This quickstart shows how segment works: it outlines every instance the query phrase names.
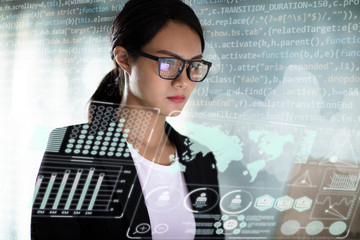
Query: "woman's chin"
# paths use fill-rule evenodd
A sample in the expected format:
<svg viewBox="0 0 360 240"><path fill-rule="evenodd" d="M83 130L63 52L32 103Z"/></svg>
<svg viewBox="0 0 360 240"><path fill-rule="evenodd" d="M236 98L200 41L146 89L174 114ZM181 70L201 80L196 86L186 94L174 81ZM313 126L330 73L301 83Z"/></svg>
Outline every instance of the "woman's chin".
<svg viewBox="0 0 360 240"><path fill-rule="evenodd" d="M164 105L157 108L159 110L159 114L166 117L175 117L179 115L180 115L183 110L184 106L183 104L178 104L177 106L173 106L169 105L165 106Z"/></svg>
<svg viewBox="0 0 360 240"><path fill-rule="evenodd" d="M179 115L180 115L181 111L182 110L176 110L172 111L168 114L166 115L169 117L175 117Z"/></svg>

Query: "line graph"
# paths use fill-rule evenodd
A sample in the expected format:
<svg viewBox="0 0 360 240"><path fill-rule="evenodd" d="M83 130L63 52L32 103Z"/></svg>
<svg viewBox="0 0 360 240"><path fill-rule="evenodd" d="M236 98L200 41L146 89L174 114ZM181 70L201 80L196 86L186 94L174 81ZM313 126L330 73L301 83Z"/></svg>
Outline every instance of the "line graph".
<svg viewBox="0 0 360 240"><path fill-rule="evenodd" d="M315 202L314 207L311 214L311 219L317 219L338 220L346 220L350 218L356 201L356 195L348 195L344 194L344 195L337 194L332 195L321 193L323 194L318 194L317 198Z"/></svg>

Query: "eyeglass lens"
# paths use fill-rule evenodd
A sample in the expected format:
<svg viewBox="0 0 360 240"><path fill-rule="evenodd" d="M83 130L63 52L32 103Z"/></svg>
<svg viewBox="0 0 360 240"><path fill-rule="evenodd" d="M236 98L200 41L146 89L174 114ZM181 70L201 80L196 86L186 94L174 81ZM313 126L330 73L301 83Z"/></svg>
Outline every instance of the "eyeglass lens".
<svg viewBox="0 0 360 240"><path fill-rule="evenodd" d="M185 64L181 60L177 59L167 58L160 58L159 61L159 73L160 77L167 79L176 79L183 69ZM205 77L208 71L209 66L204 63L200 61L194 61L189 63L189 66L187 70L188 77L193 81L202 81Z"/></svg>
<svg viewBox="0 0 360 240"><path fill-rule="evenodd" d="M179 70L180 72L183 68L183 64L181 61L174 59L170 59L163 58L159 59L159 73L162 78L170 79L175 78L177 77Z"/></svg>
<svg viewBox="0 0 360 240"><path fill-rule="evenodd" d="M209 67L209 66L201 62L192 62L191 66L189 66L190 76L191 80L196 81L201 81L206 77Z"/></svg>

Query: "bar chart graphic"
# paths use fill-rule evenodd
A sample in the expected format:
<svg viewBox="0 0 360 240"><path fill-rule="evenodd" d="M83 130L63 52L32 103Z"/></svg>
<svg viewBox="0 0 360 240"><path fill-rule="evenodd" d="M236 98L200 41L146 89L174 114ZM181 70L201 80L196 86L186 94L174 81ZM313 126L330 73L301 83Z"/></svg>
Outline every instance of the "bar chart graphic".
<svg viewBox="0 0 360 240"><path fill-rule="evenodd" d="M360 179L360 172L355 170L343 169L328 169L324 177L322 185L322 189L326 191L356 191L358 187Z"/></svg>
<svg viewBox="0 0 360 240"><path fill-rule="evenodd" d="M129 198L136 179L136 170L127 144L131 144L135 150L148 141L143 134L157 122L152 120L157 118L160 110L151 108L147 109L110 103L93 101L88 109L92 119L89 123L70 126L56 129L51 132L46 150L36 181L32 201L32 217L88 217L121 218L128 204Z"/></svg>
<svg viewBox="0 0 360 240"><path fill-rule="evenodd" d="M127 199L127 195L126 188L122 187L123 184L133 182L131 171L134 166L112 162L92 160L90 161L74 159L63 160L56 156L48 156L40 169L36 182L33 197L33 215L40 216L86 216L88 217L95 216L99 217L104 216L121 216L123 209L118 206L120 198Z"/></svg>

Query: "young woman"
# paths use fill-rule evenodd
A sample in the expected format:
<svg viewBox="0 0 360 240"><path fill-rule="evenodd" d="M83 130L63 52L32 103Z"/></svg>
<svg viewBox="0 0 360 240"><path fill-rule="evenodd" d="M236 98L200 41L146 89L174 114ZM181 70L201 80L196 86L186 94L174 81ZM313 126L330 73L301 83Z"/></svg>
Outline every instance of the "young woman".
<svg viewBox="0 0 360 240"><path fill-rule="evenodd" d="M212 153L197 152L192 141L176 132L166 121L166 116L176 116L181 112L196 84L204 80L212 64L202 59L204 44L203 32L198 19L190 7L179 0L129 0L114 21L111 31L112 49L111 53L115 67L102 81L91 99L89 110L89 124L73 126L53 131L39 173L37 184L40 193L34 196L32 224L32 239L192 239L196 238L211 239L222 239L221 221L216 163ZM52 166L54 159L68 159L72 168L64 166L64 162ZM111 173L121 165L119 177L111 179ZM101 213L100 202L111 199ZM108 194L104 189L104 181L108 181L107 188L115 194ZM48 178L49 184L41 187L49 172L53 172ZM54 147L60 135L62 140L55 152ZM50 183L60 189L51 193ZM122 153L115 150L121 148Z"/></svg>

